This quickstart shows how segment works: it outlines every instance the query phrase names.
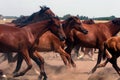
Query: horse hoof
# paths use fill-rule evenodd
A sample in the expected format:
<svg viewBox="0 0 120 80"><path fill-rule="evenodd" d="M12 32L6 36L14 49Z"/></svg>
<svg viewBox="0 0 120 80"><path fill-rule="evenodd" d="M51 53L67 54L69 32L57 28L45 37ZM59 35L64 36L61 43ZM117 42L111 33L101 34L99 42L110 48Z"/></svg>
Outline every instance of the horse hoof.
<svg viewBox="0 0 120 80"><path fill-rule="evenodd" d="M14 72L13 77L17 77L21 75L19 73L15 73Z"/></svg>
<svg viewBox="0 0 120 80"><path fill-rule="evenodd" d="M72 68L76 68L76 64L71 65L74 67Z"/></svg>

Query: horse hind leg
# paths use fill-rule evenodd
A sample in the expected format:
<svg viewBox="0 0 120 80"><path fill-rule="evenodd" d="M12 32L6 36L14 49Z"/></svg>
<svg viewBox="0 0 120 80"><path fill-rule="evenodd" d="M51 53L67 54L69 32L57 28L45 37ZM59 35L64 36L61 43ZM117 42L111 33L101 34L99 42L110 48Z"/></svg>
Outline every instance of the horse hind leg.
<svg viewBox="0 0 120 80"><path fill-rule="evenodd" d="M102 52L100 51L99 50L97 62L96 64L92 70L93 71L88 72L90 73L94 73L97 69L97 68L101 61L102 56Z"/></svg>
<svg viewBox="0 0 120 80"><path fill-rule="evenodd" d="M13 72L13 74L15 74L20 70L22 62L23 62L23 57L20 52L19 54L18 52L17 56L18 56L16 68Z"/></svg>
<svg viewBox="0 0 120 80"><path fill-rule="evenodd" d="M25 60L28 66L26 69L18 73L18 72L14 74L14 77L23 76L26 72L32 68L32 65L30 57L27 49L25 50L24 50L21 52L23 57Z"/></svg>
<svg viewBox="0 0 120 80"><path fill-rule="evenodd" d="M120 77L120 69L117 64L117 59L116 58L112 58L111 60L110 58L110 63L111 63L113 67L119 75Z"/></svg>
<svg viewBox="0 0 120 80"><path fill-rule="evenodd" d="M100 64L98 64L97 68L104 67L106 66L109 61L109 59L107 59L104 63Z"/></svg>

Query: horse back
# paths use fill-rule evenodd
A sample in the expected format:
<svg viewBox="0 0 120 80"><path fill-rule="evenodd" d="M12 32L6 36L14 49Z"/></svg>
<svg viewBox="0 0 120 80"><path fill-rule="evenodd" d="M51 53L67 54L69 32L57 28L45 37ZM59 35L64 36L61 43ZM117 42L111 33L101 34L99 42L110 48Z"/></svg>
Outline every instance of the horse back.
<svg viewBox="0 0 120 80"><path fill-rule="evenodd" d="M28 36L28 32L27 32L24 30L20 28L3 25L0 25L0 49L2 52L5 51L9 51L14 52L12 51L17 51L25 47L29 47L27 46L31 44L30 43ZM30 35L32 34L30 33L29 33Z"/></svg>

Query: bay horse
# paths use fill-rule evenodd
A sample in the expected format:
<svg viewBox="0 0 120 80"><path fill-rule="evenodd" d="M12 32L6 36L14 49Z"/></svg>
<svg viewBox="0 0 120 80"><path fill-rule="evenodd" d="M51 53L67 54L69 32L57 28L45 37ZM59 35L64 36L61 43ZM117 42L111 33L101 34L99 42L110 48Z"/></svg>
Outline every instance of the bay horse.
<svg viewBox="0 0 120 80"><path fill-rule="evenodd" d="M36 45L35 50L36 50L34 54L37 56L35 57L38 57L42 63L40 64L42 64L41 67L44 68L44 60L38 53L38 52L42 52L47 51L47 52L52 51L58 52L60 55L65 65L67 65L69 63L72 64L73 67L76 67L76 64L71 63L71 59L73 58L69 59L69 57L72 57L67 53L66 53L64 49L65 45L64 43L60 41L60 40L57 36L52 33L50 32L52 31L48 31L46 32L40 37L39 38L38 44ZM67 34L71 32L71 31L75 29L76 30L80 31L85 34L87 34L87 31L83 28L82 28L80 19L78 17L72 16L62 22L63 30L68 32L67 33ZM19 71L19 70L21 66L21 65L17 65L16 69L15 70L15 71ZM68 34L66 37L67 38L69 38ZM21 63L22 65L23 58L21 61ZM68 63L67 62L68 59ZM40 78L41 80L41 77Z"/></svg>
<svg viewBox="0 0 120 80"><path fill-rule="evenodd" d="M114 36L116 37L112 37L108 39L104 42L104 50L103 59L105 59L107 60L103 63L98 65L98 69L100 67L105 67L108 62L110 62L111 63L113 67L120 76L120 69L118 65L117 64L117 59L120 55L120 44L119 46L120 42L120 37L118 36Z"/></svg>
<svg viewBox="0 0 120 80"><path fill-rule="evenodd" d="M33 49L34 47L37 43L38 39L42 34L48 30L49 30L54 33L54 34L60 38L64 38L62 40L66 39L65 38L65 34L64 33L59 19L54 17L50 17L50 19L34 23L28 25L22 28L14 27L6 25L0 24L0 52L17 52L19 57L17 58L24 58L28 66L26 69L21 72L16 72L14 73L14 77L21 76L25 74L26 72L32 68L32 64L30 58L32 58L38 65L41 70L41 63L39 59L34 55L36 54L33 54L34 50ZM40 76L44 76L45 80L46 78L46 73L43 71L42 70ZM19 65L20 60L19 62L18 60L17 64Z"/></svg>
<svg viewBox="0 0 120 80"><path fill-rule="evenodd" d="M66 50L68 53L72 51L70 50L72 50L74 46L78 45L84 47L92 48L96 48L99 49L97 62L95 66L94 67L91 72L92 72L92 73L96 71L98 64L100 64L102 58L103 52L103 47L104 41L105 41L109 38L116 35L120 30L120 24L117 23L120 23L120 19L119 18L115 18L117 19L114 19L108 22L104 23L100 23L90 24L92 25L84 24L83 22L82 26L86 29L87 29L89 33L85 35L84 35L81 33L79 31L74 33L76 35L72 38L74 39L73 43L72 41L67 44L68 46L66 49ZM72 44L74 45L69 45Z"/></svg>
<svg viewBox="0 0 120 80"><path fill-rule="evenodd" d="M93 53L94 55L94 48L89 48L77 46L76 47L75 45L74 50L77 55L77 59L83 58L86 54L87 55L90 57L91 57L92 60L94 60ZM89 19L87 20L83 20L82 23L92 25L90 24L95 24L94 20L93 19ZM80 54L79 56L79 50L83 52L83 54Z"/></svg>
<svg viewBox="0 0 120 80"><path fill-rule="evenodd" d="M40 8L40 11L38 11L29 16L22 16L15 20L14 19L11 23L7 23L3 24L6 25L16 27L20 27L20 28L32 23L39 22L37 21L42 21L48 19L49 19L49 14L51 16L55 16L55 15L51 10L49 7L45 6L40 6L41 10ZM8 61L8 62L15 61L12 56L12 53L6 54L8 53L4 54L3 53L4 57L7 57ZM14 57L17 58L17 55Z"/></svg>

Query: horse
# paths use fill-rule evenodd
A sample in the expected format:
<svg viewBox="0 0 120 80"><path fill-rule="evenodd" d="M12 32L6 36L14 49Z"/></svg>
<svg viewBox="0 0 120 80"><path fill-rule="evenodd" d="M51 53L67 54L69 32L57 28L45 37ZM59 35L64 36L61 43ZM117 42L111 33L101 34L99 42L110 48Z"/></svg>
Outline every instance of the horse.
<svg viewBox="0 0 120 80"><path fill-rule="evenodd" d="M103 50L103 42L107 40L109 38L116 35L120 30L120 24L118 24L120 21L120 19L119 18L115 18L117 19L114 19L108 22L104 23L100 23L90 24L92 25L84 24L83 22L82 26L87 30L88 30L89 33L85 35L84 35L81 33L79 31L74 33L75 35L73 38L74 41L72 43L72 41L67 44L68 45L69 45L66 49L66 50L68 53L72 51L70 50L72 50L74 46L78 45L84 47L92 48L96 48L99 49L97 61L96 65L94 67L90 73L92 72L92 73L96 71L98 64L100 64L101 60L102 60ZM71 44L73 45L70 45Z"/></svg>
<svg viewBox="0 0 120 80"><path fill-rule="evenodd" d="M77 55L77 59L83 58L86 54L87 55L93 60L94 60L94 55L93 57L94 51L96 49L92 48L89 48L77 46L74 48L74 50ZM90 24L95 24L94 20L93 19L89 19L87 20L83 20L82 23L92 25ZM84 53L80 55L79 54L79 49ZM80 49L80 48L81 48L82 49Z"/></svg>
<svg viewBox="0 0 120 80"><path fill-rule="evenodd" d="M26 25L40 21L47 20L45 19L49 19L49 14L51 16L55 16L55 15L49 7L45 6L40 6L41 10L40 8L40 11L38 11L29 16L22 16L17 19L12 21L13 22L3 24L6 25L16 27L20 27L20 28L25 26ZM17 58L17 54L15 57L12 57L12 53L6 54L8 53L4 54L3 54L6 58L7 56L8 62L12 62L17 60L14 58Z"/></svg>
<svg viewBox="0 0 120 80"><path fill-rule="evenodd" d="M120 69L118 65L117 64L117 59L120 55L120 44L119 46L120 42L120 37L119 36L115 36L113 37L112 37L108 39L104 42L104 50L103 59L107 59L106 60L104 63L100 64L99 64L97 68L101 67L105 67L108 62L110 62L111 63L113 67L120 76Z"/></svg>
<svg viewBox="0 0 120 80"><path fill-rule="evenodd" d="M61 26L60 20L59 19L54 17L50 17L50 19L34 23L28 25L22 28L14 27L6 25L0 24L0 52L17 52L19 57L17 58L24 58L28 66L26 69L21 72L16 72L14 73L14 77L22 76L23 75L29 70L33 67L32 66L30 58L32 58L39 66L41 70L40 64L41 66L41 63L37 57L36 57L34 53L33 55L34 50L33 50L35 45L37 44L38 39L42 34L48 30L49 30L55 34L57 36L63 40L65 39L65 35L62 30L63 30ZM44 76L45 80L46 78L46 73L43 71L42 70L40 76ZM16 63L19 65L20 60Z"/></svg>
<svg viewBox="0 0 120 80"><path fill-rule="evenodd" d="M65 45L63 42L61 42L59 38L52 33L50 32L52 31L48 31L46 32L40 37L39 38L38 44L36 45L35 50L36 50L34 54L37 56L35 57L38 57L41 61L43 65L40 66L43 67L44 67L44 59L42 58L41 57L38 53L38 52L42 52L47 51L47 52L52 51L58 52L63 60L64 64L67 65L67 59L69 63L71 63L73 67L76 67L76 64L72 64L71 62L72 57L71 59L69 59L70 55L67 53L66 53L64 49ZM72 16L62 22L63 28L63 30L68 32L69 34L71 31L71 30L75 29L80 31L85 34L88 32L83 28L82 28L81 24L80 19L74 16ZM19 65L18 64L15 70L16 71L18 71L19 70L21 66ZM70 37L68 36L67 36L65 37ZM21 63L22 65L22 60ZM41 80L41 77L40 78Z"/></svg>

